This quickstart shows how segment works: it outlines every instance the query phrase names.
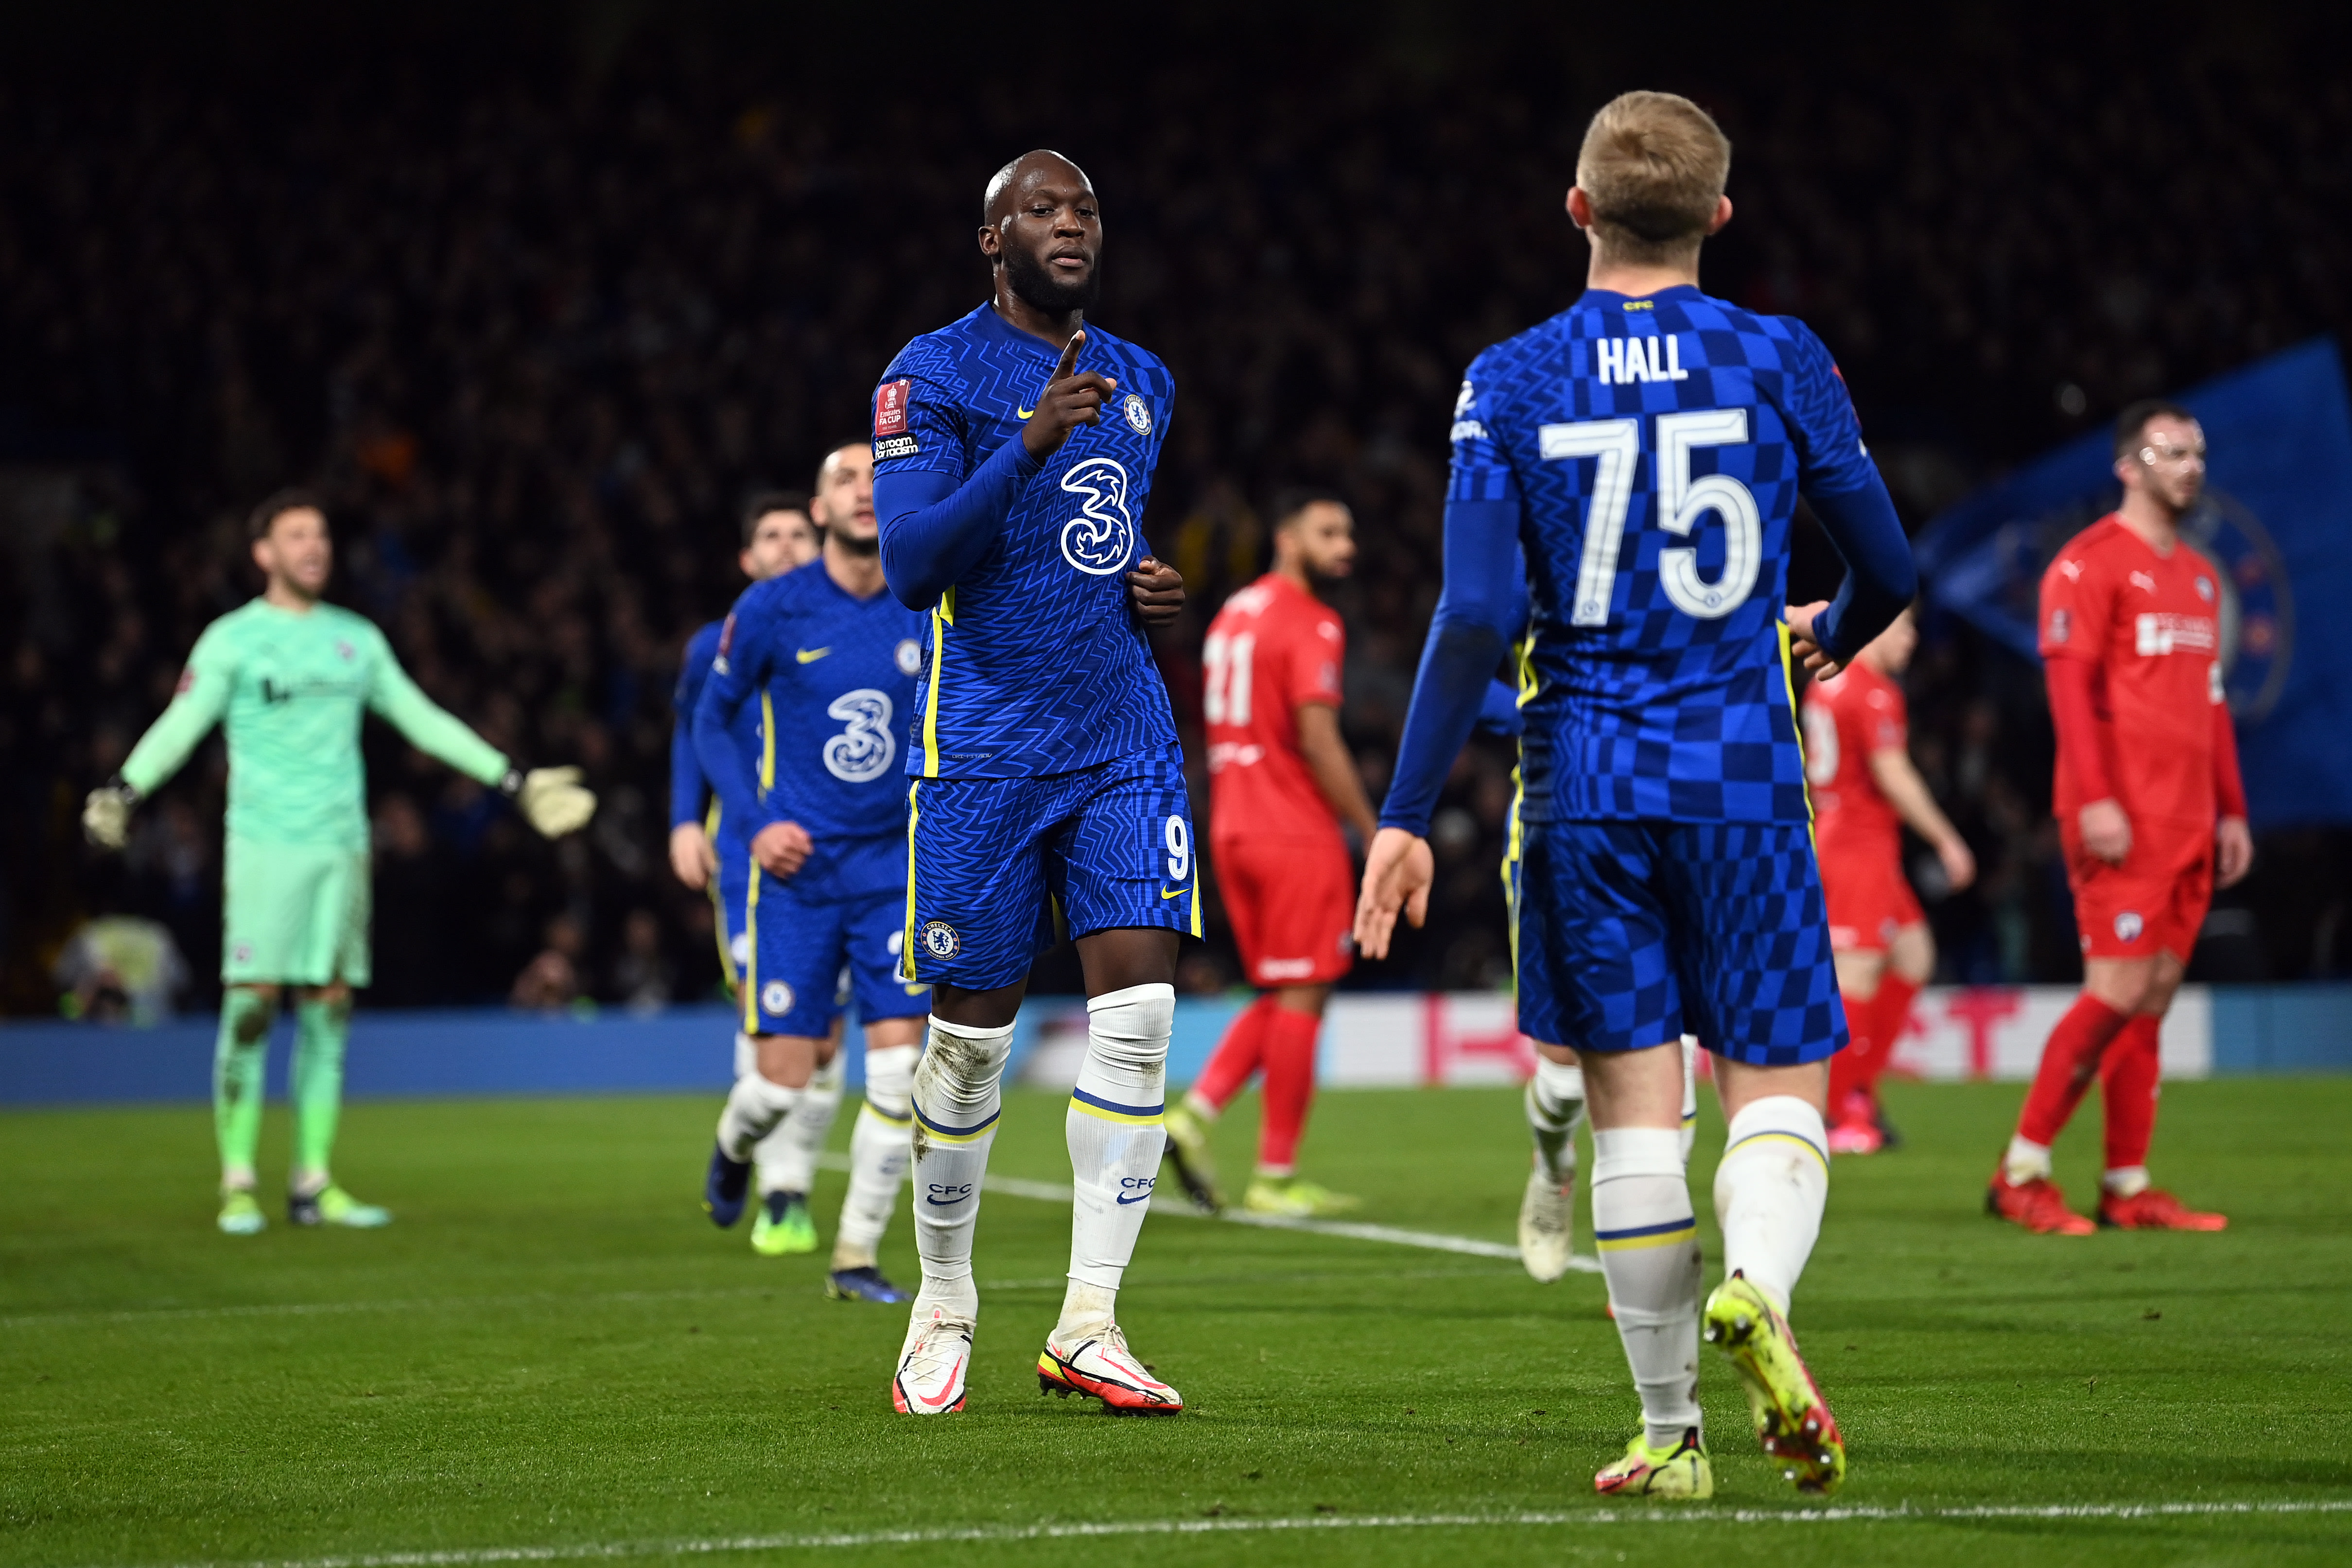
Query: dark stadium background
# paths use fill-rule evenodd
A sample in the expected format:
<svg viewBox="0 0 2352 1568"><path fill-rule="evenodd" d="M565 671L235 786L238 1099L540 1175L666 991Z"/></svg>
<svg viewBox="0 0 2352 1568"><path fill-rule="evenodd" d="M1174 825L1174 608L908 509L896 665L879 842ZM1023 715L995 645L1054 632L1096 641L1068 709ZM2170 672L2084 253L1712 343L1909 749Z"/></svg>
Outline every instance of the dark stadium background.
<svg viewBox="0 0 2352 1568"><path fill-rule="evenodd" d="M595 4L11 6L0 29L0 1003L16 1015L55 1011L49 963L80 921L107 910L152 914L173 930L207 1000L216 960L222 762L216 740L146 811L128 858L85 850L77 809L158 710L199 627L253 591L240 518L261 493L299 480L329 495L340 541L338 597L379 620L429 692L525 760L583 763L604 801L590 833L554 847L376 727L368 738L379 868L375 1005L499 999L551 942L597 1000L709 992L709 908L673 882L664 858L668 696L684 637L732 597L732 509L754 487L804 484L826 443L860 433L876 374L905 339L971 308L986 287L971 237L982 184L1004 157L1040 143L1070 153L1098 183L1108 232L1101 321L1171 363L1180 400L1147 531L1189 578L1193 610L1160 652L1197 760L1197 647L1210 611L1263 563L1265 497L1286 482L1331 484L1354 500L1365 545L1361 574L1338 596L1351 630L1347 731L1379 794L1433 599L1449 404L1471 353L1575 297L1585 253L1559 208L1585 118L1629 85L1685 90L1716 111L1735 141L1735 225L1706 252L1710 290L1809 320L1837 354L1907 523L2120 407L2352 321L2352 83L2334 13L2178 5L1818 11L1802 26L1726 7L1238 4L1118 7ZM1910 679L1917 759L1984 863L1979 887L1933 908L1948 979L2066 980L2075 968L2047 802L2051 742L2037 673L1953 622L1937 621ZM2273 834L2198 953L2203 977L2289 979L2352 970L2347 834ZM1358 984L1486 986L1507 973L1496 865L1509 755L1479 742L1448 788L1432 929ZM1828 592L1835 563L1806 534L1796 596ZM1222 940L1187 984L1231 977Z"/></svg>

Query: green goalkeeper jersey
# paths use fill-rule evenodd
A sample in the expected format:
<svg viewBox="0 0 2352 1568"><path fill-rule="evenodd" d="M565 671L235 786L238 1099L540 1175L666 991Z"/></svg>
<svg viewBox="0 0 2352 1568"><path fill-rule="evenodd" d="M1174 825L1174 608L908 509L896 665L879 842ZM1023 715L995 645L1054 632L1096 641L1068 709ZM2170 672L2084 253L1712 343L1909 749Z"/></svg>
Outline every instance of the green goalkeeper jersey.
<svg viewBox="0 0 2352 1568"><path fill-rule="evenodd" d="M380 714L416 747L487 784L500 781L509 765L502 754L424 694L400 666L377 626L354 613L324 603L298 613L257 598L210 624L194 645L171 704L136 745L121 768L122 778L145 796L175 773L215 721L224 721L229 759L227 832L252 842L362 849L370 842L360 732L363 707Z"/></svg>

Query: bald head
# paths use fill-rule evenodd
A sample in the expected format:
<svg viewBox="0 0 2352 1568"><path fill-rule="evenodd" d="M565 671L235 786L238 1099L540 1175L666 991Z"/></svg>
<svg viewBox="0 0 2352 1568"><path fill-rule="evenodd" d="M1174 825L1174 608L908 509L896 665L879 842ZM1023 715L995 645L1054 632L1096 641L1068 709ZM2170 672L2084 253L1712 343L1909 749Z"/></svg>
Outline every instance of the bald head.
<svg viewBox="0 0 2352 1568"><path fill-rule="evenodd" d="M996 272L996 307L1024 330L1050 331L1046 335L1065 337L1095 304L1098 292L1098 261L1102 235L1098 205L1091 182L1073 162L1055 152L1040 149L1024 154L1002 167L989 183L978 244ZM1037 313L1037 321L1024 320L1024 310Z"/></svg>
<svg viewBox="0 0 2352 1568"><path fill-rule="evenodd" d="M990 179L984 195L983 223L994 228L1012 212L1017 191L1025 180L1043 174L1053 176L1056 183L1072 184L1091 195L1094 192L1089 179L1073 162L1056 152L1040 149L1024 154L1003 165Z"/></svg>

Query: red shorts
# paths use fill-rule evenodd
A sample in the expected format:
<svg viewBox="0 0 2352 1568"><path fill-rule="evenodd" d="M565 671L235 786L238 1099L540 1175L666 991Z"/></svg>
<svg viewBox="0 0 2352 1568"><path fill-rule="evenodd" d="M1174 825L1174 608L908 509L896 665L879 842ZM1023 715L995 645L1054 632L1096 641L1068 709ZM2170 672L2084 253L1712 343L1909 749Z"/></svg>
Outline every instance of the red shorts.
<svg viewBox="0 0 2352 1568"><path fill-rule="evenodd" d="M1356 890L1352 863L1343 842L1336 837L1279 837L1255 836L1215 837L1212 843L1212 865L1244 963L1245 981L1259 987L1335 982L1350 969L1353 956L1352 931Z"/></svg>
<svg viewBox="0 0 2352 1568"><path fill-rule="evenodd" d="M2113 866L2086 853L2074 824L2061 821L2061 837L2083 952L2086 957L2107 959L2149 958L2167 951L2185 963L2190 956L2212 895L2214 846L2210 829L2187 831L2167 825L2134 824L2134 842L2123 866Z"/></svg>
<svg viewBox="0 0 2352 1568"><path fill-rule="evenodd" d="M1820 866L1832 952L1885 952L1902 928L1925 921L1924 912L1901 867L1899 847L1869 852L1822 857Z"/></svg>

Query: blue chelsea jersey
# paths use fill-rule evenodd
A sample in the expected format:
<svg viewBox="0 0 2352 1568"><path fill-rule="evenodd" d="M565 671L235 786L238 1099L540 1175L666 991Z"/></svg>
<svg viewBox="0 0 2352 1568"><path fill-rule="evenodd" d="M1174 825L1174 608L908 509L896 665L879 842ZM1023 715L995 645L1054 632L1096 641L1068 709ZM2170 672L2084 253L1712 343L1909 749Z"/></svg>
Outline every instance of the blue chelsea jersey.
<svg viewBox="0 0 2352 1568"><path fill-rule="evenodd" d="M931 655L906 769L918 776L1020 777L1061 773L1177 744L1167 691L1131 604L1125 575L1149 552L1139 527L1172 407L1173 380L1157 357L1089 323L1076 368L1110 376L1118 386L1097 425L1081 426L1024 482L994 544L929 615ZM875 397L877 475L929 469L961 481L1006 442L1017 438L1060 357L1046 342L1011 326L985 303L957 322L913 340L892 362Z"/></svg>
<svg viewBox="0 0 2352 1568"><path fill-rule="evenodd" d="M740 825L718 804L692 745L690 732L696 709L710 672L724 623L713 620L697 630L688 642L673 698L672 825L705 822L707 806L718 816L716 841L723 857L739 852L744 841ZM745 704L735 717L734 738L743 755L759 756L764 741L762 704Z"/></svg>
<svg viewBox="0 0 2352 1568"><path fill-rule="evenodd" d="M886 590L862 601L846 593L819 563L755 584L740 598L721 637L709 680L713 694L721 703L737 703L756 693L770 721L756 755L763 802L775 819L797 822L818 840L904 832L907 813L900 752L923 658L923 616L902 607Z"/></svg>
<svg viewBox="0 0 2352 1568"><path fill-rule="evenodd" d="M1844 493L1875 479L1850 398L1825 347L1797 320L1754 314L1685 285L1640 299L1594 289L1564 312L1483 353L1471 365L1454 412L1451 500L1518 500L1533 616L1522 668L1524 809L1528 821L1654 818L1691 821L1804 822L1808 814L1781 625L1791 521L1799 492Z"/></svg>

